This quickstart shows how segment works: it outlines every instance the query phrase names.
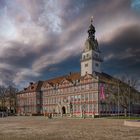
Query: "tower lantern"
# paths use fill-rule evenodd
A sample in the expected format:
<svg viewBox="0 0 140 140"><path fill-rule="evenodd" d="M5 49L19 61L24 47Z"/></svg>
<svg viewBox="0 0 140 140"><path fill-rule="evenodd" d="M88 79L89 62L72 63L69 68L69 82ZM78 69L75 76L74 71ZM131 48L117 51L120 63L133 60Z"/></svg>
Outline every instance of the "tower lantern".
<svg viewBox="0 0 140 140"><path fill-rule="evenodd" d="M87 30L88 34L88 38L93 39L95 39L95 31L96 33L95 28L92 23L93 23L93 17L91 17L91 25L89 27L88 32Z"/></svg>

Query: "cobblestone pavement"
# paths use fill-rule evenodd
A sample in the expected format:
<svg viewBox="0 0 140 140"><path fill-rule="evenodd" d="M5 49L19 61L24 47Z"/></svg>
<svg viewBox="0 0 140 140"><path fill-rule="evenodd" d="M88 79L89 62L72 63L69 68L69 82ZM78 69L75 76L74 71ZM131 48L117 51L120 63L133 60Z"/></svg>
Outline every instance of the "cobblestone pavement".
<svg viewBox="0 0 140 140"><path fill-rule="evenodd" d="M102 118L98 119L69 119L65 118L61 119L49 119L49 120L42 116L43 117L35 117L37 116L27 117L20 116L18 117L10 117L0 118L0 140L140 140L140 129L136 127L132 127L124 126L124 120L110 119L106 119Z"/></svg>

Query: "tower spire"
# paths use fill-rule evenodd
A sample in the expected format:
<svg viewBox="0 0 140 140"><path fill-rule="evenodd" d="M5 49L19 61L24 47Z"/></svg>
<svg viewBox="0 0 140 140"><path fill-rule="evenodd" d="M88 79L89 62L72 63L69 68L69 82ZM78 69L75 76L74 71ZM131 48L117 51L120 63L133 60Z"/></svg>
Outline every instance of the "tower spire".
<svg viewBox="0 0 140 140"><path fill-rule="evenodd" d="M95 38L95 27L93 25L93 15L90 20L91 23L87 32L88 32L88 38L92 40L96 39Z"/></svg>
<svg viewBox="0 0 140 140"><path fill-rule="evenodd" d="M93 22L93 17L92 15L90 21L92 25Z"/></svg>

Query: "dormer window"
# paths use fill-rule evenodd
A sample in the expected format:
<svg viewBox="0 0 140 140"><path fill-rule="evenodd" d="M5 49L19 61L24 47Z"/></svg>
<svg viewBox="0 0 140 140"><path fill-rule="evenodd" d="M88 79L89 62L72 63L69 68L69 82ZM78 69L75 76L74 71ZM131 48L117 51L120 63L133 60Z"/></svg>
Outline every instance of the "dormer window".
<svg viewBox="0 0 140 140"><path fill-rule="evenodd" d="M28 90L26 89L28 88L24 88L24 91Z"/></svg>
<svg viewBox="0 0 140 140"><path fill-rule="evenodd" d="M33 85L33 82L30 82L30 85Z"/></svg>

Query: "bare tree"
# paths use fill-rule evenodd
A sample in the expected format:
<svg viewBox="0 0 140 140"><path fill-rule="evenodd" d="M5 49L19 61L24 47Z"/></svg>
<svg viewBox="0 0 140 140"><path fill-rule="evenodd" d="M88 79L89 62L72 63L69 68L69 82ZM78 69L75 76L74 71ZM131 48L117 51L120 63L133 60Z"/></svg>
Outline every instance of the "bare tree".
<svg viewBox="0 0 140 140"><path fill-rule="evenodd" d="M118 79L116 78L117 79L111 78L113 79L108 82L106 82L106 90L105 88L106 98L105 103L109 105L110 105L111 108L113 104L114 105L117 107L118 114L119 116L120 109L124 109L123 110L125 114L125 116L127 116L127 112L129 112L130 114L131 106L137 102L140 102L140 94L136 89L138 84L138 80L137 80L134 78L130 78L127 76L123 76Z"/></svg>
<svg viewBox="0 0 140 140"><path fill-rule="evenodd" d="M8 102L9 111L10 113L14 113L16 110L16 104L17 100L16 102L17 98L16 100L16 95L18 91L18 89L12 86L8 86L6 89L6 95Z"/></svg>
<svg viewBox="0 0 140 140"><path fill-rule="evenodd" d="M18 89L12 86L4 87L6 86L0 86L0 107L2 111L7 111L11 112L11 110L14 110L15 113L16 105L16 94L18 91Z"/></svg>
<svg viewBox="0 0 140 140"><path fill-rule="evenodd" d="M5 108L5 99L6 87L2 86L0 86L0 104L1 102L0 106L1 110L4 110Z"/></svg>
<svg viewBox="0 0 140 140"><path fill-rule="evenodd" d="M117 96L115 97L119 99L116 100L118 100L120 105L121 105L122 108L124 108L125 116L127 116L127 112L129 112L130 114L131 109L131 105L137 102L140 95L138 91L136 89L138 81L139 80L137 80L133 78L129 78L126 74L126 76L122 76L120 79L121 82L119 82L119 96Z"/></svg>

